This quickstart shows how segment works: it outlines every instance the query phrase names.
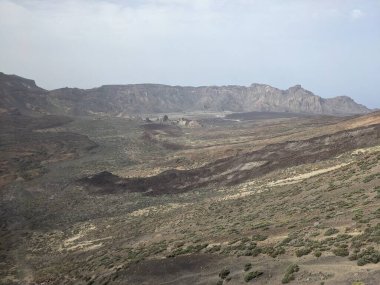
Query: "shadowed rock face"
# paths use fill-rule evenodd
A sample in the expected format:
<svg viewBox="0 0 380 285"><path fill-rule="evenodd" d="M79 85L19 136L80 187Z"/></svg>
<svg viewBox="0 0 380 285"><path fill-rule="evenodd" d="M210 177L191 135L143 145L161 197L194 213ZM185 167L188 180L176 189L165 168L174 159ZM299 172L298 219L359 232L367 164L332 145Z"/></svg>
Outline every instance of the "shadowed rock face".
<svg viewBox="0 0 380 285"><path fill-rule="evenodd" d="M256 177L262 176L275 170L325 160L343 153L354 149L376 145L380 143L380 125L373 125L373 126L345 131L301 141L288 142L270 145L260 150L239 156L229 157L218 160L200 168L188 170L180 170L172 169L151 177L123 179L108 172L103 172L93 176L83 178L80 181L90 193L99 194L109 194L127 192L141 192L148 195L174 194L198 189L210 185L234 185Z"/></svg>
<svg viewBox="0 0 380 285"><path fill-rule="evenodd" d="M109 85L91 89L65 88L49 91L44 90L36 86L34 81L11 75L0 74L0 108L5 110L15 108L25 111L55 114L83 115L127 116L132 114L192 111L221 111L244 112L259 111L304 113L313 114L333 114L337 115L358 114L369 112L367 108L354 102L351 98L344 96L328 99L319 97L297 85L286 90L281 90L264 84L253 84L249 87L241 86L217 86L187 87L152 84L118 85Z"/></svg>
<svg viewBox="0 0 380 285"><path fill-rule="evenodd" d="M47 92L43 89L38 87L33 80L26 79L18 76L12 75L7 75L0 72L0 113L11 110L17 109L24 113L37 112L44 113L45 110L54 108L48 102L46 96Z"/></svg>

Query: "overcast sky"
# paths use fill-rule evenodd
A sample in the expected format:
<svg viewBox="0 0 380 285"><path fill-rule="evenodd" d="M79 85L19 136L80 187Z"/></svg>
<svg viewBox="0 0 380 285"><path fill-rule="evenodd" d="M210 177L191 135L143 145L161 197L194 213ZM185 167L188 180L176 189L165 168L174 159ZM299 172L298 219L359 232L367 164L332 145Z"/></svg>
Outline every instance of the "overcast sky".
<svg viewBox="0 0 380 285"><path fill-rule="evenodd" d="M52 89L68 86L72 87L89 88L107 84L145 83L150 82L177 85L249 85L253 83L264 83L283 89L298 84L323 97L347 95L370 107L380 107L380 1L350 0L161 0L122 1L114 0L45 1L41 0L21 1L0 0L0 71L33 79L43 88Z"/></svg>

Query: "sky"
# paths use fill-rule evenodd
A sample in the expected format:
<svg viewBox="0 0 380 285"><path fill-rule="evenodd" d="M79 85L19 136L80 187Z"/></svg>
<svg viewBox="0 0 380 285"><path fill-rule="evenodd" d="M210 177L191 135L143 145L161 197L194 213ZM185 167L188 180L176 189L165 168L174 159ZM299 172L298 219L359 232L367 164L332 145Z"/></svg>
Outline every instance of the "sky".
<svg viewBox="0 0 380 285"><path fill-rule="evenodd" d="M55 0L0 0L0 71L9 74L15 74L35 80L38 85L47 89L66 87L90 88L108 84L155 83L192 86L209 85L249 85L253 83L262 83L285 89L298 84L322 97L346 95L371 108L380 108L380 0L350 0L132 0L79 0L75 1Z"/></svg>

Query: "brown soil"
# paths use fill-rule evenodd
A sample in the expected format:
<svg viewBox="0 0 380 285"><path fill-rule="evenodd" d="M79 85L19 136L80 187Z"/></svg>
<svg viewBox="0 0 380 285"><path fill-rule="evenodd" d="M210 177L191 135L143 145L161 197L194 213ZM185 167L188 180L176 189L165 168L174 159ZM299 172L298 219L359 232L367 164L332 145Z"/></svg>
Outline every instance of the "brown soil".
<svg viewBox="0 0 380 285"><path fill-rule="evenodd" d="M86 136L76 133L60 131L48 131L52 128L59 127L73 121L69 118L60 116L52 116L32 117L19 114L6 114L1 116L0 133L0 187L7 185L17 179L28 180L38 177L48 170L43 166L48 163L72 159L96 147L96 143L92 141Z"/></svg>

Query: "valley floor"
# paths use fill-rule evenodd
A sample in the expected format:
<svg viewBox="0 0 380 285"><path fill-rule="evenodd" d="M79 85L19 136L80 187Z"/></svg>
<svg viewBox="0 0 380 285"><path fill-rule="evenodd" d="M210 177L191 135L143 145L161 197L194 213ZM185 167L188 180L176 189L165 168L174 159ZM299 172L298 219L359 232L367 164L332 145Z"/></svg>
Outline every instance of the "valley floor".
<svg viewBox="0 0 380 285"><path fill-rule="evenodd" d="M2 142L0 149L2 170L1 174L0 283L5 284L316 284L377 284L380 279L380 128L380 113L375 113L359 117L302 116L294 114L283 116L258 116L253 113L228 117L195 114L190 118L202 125L195 128L180 126L173 123L148 122L120 118L92 117L79 117L68 120L56 118L53 125L35 121L30 128L12 134L13 126L25 121L18 117L8 118L10 127L1 129ZM29 145L23 138L30 138Z"/></svg>

